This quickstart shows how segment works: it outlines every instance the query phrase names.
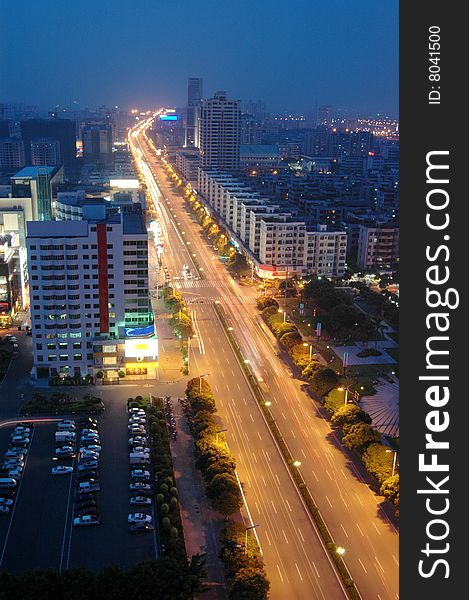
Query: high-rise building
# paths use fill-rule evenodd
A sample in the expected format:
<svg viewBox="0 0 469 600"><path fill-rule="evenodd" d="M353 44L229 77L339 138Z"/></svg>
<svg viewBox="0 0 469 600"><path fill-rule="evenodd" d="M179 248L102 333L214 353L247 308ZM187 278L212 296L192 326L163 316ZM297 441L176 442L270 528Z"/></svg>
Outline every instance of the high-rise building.
<svg viewBox="0 0 469 600"><path fill-rule="evenodd" d="M0 173L4 173L6 174L22 168L25 164L25 151L23 141L17 138L7 137L0 139Z"/></svg>
<svg viewBox="0 0 469 600"><path fill-rule="evenodd" d="M357 265L362 270L387 270L396 268L399 258L399 227L393 223L375 223L373 224L363 224L359 226L358 252Z"/></svg>
<svg viewBox="0 0 469 600"><path fill-rule="evenodd" d="M186 115L185 132L185 147L192 147L195 145L196 139L197 115L202 98L203 90L203 82L202 78L196 78L190 77L188 81L188 99Z"/></svg>
<svg viewBox="0 0 469 600"><path fill-rule="evenodd" d="M110 167L113 162L112 147L113 143L112 132L112 126L108 123L101 123L97 124L87 124L83 129L82 135L83 139L83 156L85 164L95 164L99 166Z"/></svg>
<svg viewBox="0 0 469 600"><path fill-rule="evenodd" d="M240 157L240 102L236 100L231 100L227 98L226 92L216 92L212 99L203 100L201 104L199 121L200 125L200 142L199 146L202 166L211 168L216 167L229 170L239 169Z"/></svg>
<svg viewBox="0 0 469 600"><path fill-rule="evenodd" d="M27 248L29 264L30 301L34 365L37 376L83 376L88 375L118 378L118 371L155 369L158 350L148 292L148 238L142 211L137 211L108 214L102 219L71 220L28 223Z"/></svg>
<svg viewBox="0 0 469 600"><path fill-rule="evenodd" d="M25 120L20 123L21 134L25 147L25 160L28 165L32 164L32 149L31 144L32 140L39 138L50 138L58 141L60 145L60 156L66 172L75 167L76 161L76 125L74 121L67 119L54 118L52 119L31 119Z"/></svg>
<svg viewBox="0 0 469 600"><path fill-rule="evenodd" d="M18 204L24 203L24 209L28 214L32 220L45 221L53 219L53 200L56 194L58 184L63 182L63 168L43 166L35 166L33 167L25 167L9 179L12 187L12 198L18 199Z"/></svg>
<svg viewBox="0 0 469 600"><path fill-rule="evenodd" d="M6 138L10 137L10 128L9 121L5 119L0 119L0 138Z"/></svg>
<svg viewBox="0 0 469 600"><path fill-rule="evenodd" d="M58 166L61 164L60 147L60 143L58 140L49 138L36 138L31 141L31 162L33 166Z"/></svg>

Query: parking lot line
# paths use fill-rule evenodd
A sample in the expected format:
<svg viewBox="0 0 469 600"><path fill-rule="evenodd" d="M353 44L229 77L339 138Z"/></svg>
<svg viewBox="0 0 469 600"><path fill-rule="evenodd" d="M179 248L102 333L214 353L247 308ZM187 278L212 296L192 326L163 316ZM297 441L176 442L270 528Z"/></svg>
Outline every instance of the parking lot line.
<svg viewBox="0 0 469 600"><path fill-rule="evenodd" d="M74 470L71 474L67 502L63 535L62 548L59 572L62 572L63 568L63 564L66 538L67 526L69 521L70 505L71 494L75 480L74 476L75 474L75 464L76 460L74 457L72 464ZM66 569L68 569L69 563L71 542L72 528L72 523L70 519L70 532L68 546L67 560L66 565ZM73 509L72 511L72 519L73 517Z"/></svg>
<svg viewBox="0 0 469 600"><path fill-rule="evenodd" d="M6 550L11 529L21 488L23 480L24 473L27 465L28 458L29 458L34 435L34 428L31 434L29 448L24 463L24 467L20 479L19 483L14 500L13 508L10 519L1 556L0 557L0 568L1 568Z"/></svg>

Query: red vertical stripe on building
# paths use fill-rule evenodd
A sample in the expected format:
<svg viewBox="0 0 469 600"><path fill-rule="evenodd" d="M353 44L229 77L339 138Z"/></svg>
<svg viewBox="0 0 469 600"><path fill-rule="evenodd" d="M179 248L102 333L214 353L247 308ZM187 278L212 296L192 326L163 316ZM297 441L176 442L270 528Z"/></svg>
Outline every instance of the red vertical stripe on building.
<svg viewBox="0 0 469 600"><path fill-rule="evenodd" d="M107 235L106 224L101 223L97 225L98 264L98 275L99 297L100 327L100 332L106 334L109 330L108 289L108 266L107 243Z"/></svg>

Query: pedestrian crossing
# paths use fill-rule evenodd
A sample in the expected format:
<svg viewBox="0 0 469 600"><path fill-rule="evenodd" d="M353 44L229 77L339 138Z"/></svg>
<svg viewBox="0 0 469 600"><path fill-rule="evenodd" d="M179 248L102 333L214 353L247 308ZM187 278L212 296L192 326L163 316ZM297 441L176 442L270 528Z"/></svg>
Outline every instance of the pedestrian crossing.
<svg viewBox="0 0 469 600"><path fill-rule="evenodd" d="M207 304L213 304L217 302L222 303L224 302L220 296L214 296L204 297L200 296L195 298L184 298L184 302L188 305ZM241 303L244 305L256 305L256 298L248 298ZM233 304L239 304L239 301L234 299Z"/></svg>
<svg viewBox="0 0 469 600"><path fill-rule="evenodd" d="M170 283L171 287L175 289L189 289L202 288L213 287L213 283L205 280L196 279L180 280L176 280L172 279Z"/></svg>

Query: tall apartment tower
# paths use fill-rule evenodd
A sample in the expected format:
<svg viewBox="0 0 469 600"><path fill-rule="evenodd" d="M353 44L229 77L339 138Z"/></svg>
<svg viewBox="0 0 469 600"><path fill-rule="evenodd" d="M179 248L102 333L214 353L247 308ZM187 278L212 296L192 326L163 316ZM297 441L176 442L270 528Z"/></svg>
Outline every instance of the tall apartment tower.
<svg viewBox="0 0 469 600"><path fill-rule="evenodd" d="M203 89L203 82L202 78L196 78L190 77L188 80L188 97L185 132L185 147L194 147L196 144L196 134L198 111L202 99Z"/></svg>
<svg viewBox="0 0 469 600"><path fill-rule="evenodd" d="M224 91L215 92L213 99L202 100L199 119L200 129L200 142L199 147L202 167L219 168L229 170L235 170L239 168L240 160L240 129L241 113L239 100L230 100Z"/></svg>
<svg viewBox="0 0 469 600"><path fill-rule="evenodd" d="M33 166L58 166L61 164L60 145L59 140L48 138L36 138L31 141L31 161Z"/></svg>

